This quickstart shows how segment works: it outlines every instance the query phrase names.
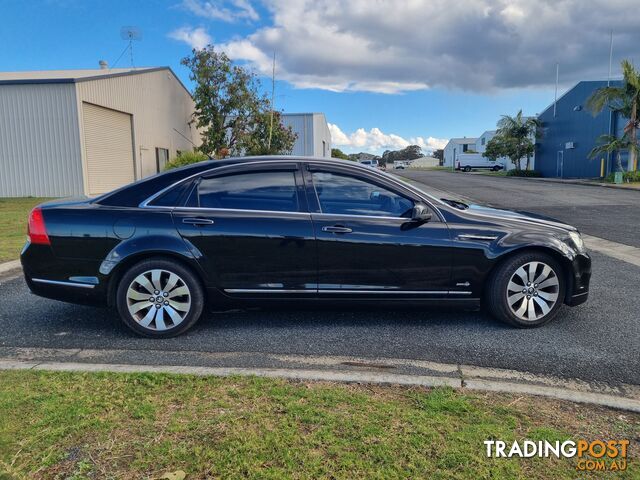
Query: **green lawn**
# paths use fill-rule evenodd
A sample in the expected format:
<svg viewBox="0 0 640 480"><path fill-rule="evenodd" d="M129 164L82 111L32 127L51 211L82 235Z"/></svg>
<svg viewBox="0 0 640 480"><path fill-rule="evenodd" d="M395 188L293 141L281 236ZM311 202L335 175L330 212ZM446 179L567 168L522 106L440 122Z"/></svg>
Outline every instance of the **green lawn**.
<svg viewBox="0 0 640 480"><path fill-rule="evenodd" d="M0 198L0 263L16 259L19 257L20 251L25 242L26 236L28 215L30 211L34 206L47 200L47 198L23 197L25 198Z"/></svg>
<svg viewBox="0 0 640 480"><path fill-rule="evenodd" d="M187 480L202 478L328 478L535 479L566 479L578 477L573 460L486 458L483 440L608 438L633 440L625 478L639 478L637 438L640 434L640 415L534 397L458 392L451 389L433 389L294 382L250 377L203 377L155 374L59 373L31 371L1 371L0 376L0 468L0 478L160 478L166 474L184 470ZM622 478L609 471L606 478Z"/></svg>

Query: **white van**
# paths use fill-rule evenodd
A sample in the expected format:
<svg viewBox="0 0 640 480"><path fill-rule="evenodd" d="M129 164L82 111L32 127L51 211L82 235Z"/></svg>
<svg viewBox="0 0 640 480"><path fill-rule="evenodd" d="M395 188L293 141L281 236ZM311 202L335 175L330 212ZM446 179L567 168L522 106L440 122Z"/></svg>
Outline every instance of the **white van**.
<svg viewBox="0 0 640 480"><path fill-rule="evenodd" d="M456 170L461 170L467 172L476 169L485 169L493 171L497 171L505 169L505 164L496 161L492 161L478 153L472 153L470 154L462 154L458 155L455 166Z"/></svg>
<svg viewBox="0 0 640 480"><path fill-rule="evenodd" d="M373 159L371 160L364 160L360 161L361 164L372 168L378 168L379 165L377 160Z"/></svg>

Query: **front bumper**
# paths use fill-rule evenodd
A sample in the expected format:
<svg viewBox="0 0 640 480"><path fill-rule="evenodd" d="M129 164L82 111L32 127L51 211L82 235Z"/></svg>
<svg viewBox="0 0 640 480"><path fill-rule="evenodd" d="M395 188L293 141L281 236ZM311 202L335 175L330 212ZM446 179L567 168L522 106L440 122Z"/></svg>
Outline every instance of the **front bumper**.
<svg viewBox="0 0 640 480"><path fill-rule="evenodd" d="M591 259L587 252L577 254L571 263L571 276L565 298L565 304L572 306L576 306L586 302L588 298L591 273Z"/></svg>

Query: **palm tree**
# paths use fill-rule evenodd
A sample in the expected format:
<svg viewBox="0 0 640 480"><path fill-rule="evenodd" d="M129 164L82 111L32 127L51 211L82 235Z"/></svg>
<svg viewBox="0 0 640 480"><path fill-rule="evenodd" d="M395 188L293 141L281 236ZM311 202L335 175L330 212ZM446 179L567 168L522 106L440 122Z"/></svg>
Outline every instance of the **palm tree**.
<svg viewBox="0 0 640 480"><path fill-rule="evenodd" d="M531 117L524 117L521 109L515 116L503 115L498 122L496 135L515 140L518 145L523 145L523 149L526 153L526 170L530 169L531 148L526 148L531 142L531 137L535 138L538 135L541 124L537 118ZM517 158L516 168L520 169L519 160Z"/></svg>
<svg viewBox="0 0 640 480"><path fill-rule="evenodd" d="M588 109L592 112L594 116L600 113L607 106L614 112L616 112L629 119L624 129L624 135L627 139L626 143L633 147L629 148L629 159L628 170L631 171L636 167L636 162L638 146L637 132L640 125L639 113L638 110L640 106L640 74L628 60L622 60L623 82L622 86L608 86L597 89L589 98L586 103Z"/></svg>
<svg viewBox="0 0 640 480"><path fill-rule="evenodd" d="M621 138L611 135L607 135L605 134L598 137L597 141L598 145L592 149L589 155L590 158L594 158L598 155L605 153L609 154L615 152L617 153L616 158L616 163L617 171L623 172L621 160L621 151L625 150L629 150L630 154L636 156L638 148L637 142L635 143L631 142L629 138L625 135Z"/></svg>

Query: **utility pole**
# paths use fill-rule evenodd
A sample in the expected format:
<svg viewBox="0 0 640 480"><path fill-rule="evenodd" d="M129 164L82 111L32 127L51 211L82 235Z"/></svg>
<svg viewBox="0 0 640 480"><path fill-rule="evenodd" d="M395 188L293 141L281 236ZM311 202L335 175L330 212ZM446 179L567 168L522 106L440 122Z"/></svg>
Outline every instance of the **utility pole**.
<svg viewBox="0 0 640 480"><path fill-rule="evenodd" d="M559 73L559 64L557 61L556 66L556 81L555 86L554 103L553 116L555 119L556 115L557 94L558 93Z"/></svg>
<svg viewBox="0 0 640 480"><path fill-rule="evenodd" d="M271 151L271 146L273 127L274 108L275 86L275 69L276 55L274 50L273 54L272 77L271 105L270 120L268 142L268 150Z"/></svg>

